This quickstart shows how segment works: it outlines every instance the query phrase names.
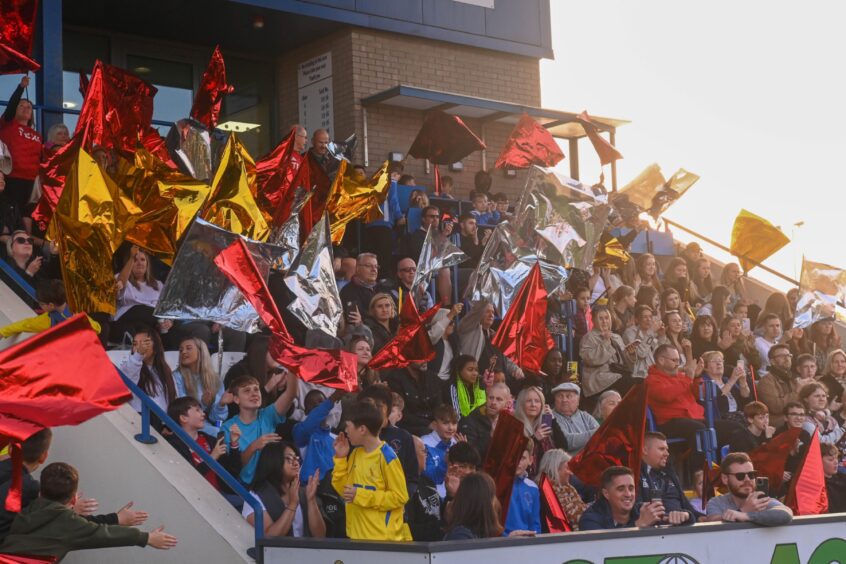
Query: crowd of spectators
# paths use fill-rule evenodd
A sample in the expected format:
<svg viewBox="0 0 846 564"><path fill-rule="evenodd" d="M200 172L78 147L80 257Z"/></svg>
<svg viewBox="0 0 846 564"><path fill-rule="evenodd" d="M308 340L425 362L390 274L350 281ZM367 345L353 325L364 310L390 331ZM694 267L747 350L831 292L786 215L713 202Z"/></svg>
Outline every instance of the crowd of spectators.
<svg viewBox="0 0 846 564"><path fill-rule="evenodd" d="M846 432L846 357L831 319L822 319L805 330L792 327L795 299L776 292L762 307L749 298L738 265L725 265L718 279L697 244L689 244L672 258L640 253L623 267L571 275L566 291L549 296L550 311L573 299L573 351L555 347L546 354L543 375L526 372L491 343L500 321L490 302L453 303L454 288L463 296L469 270L476 268L494 226L512 213L507 195L492 193L493 177L479 171L466 213L455 216L453 180L442 176L438 195L419 188L409 195L409 206L421 209L419 228L411 229L399 203L398 185L416 185L400 163L391 163L392 184L380 220L359 226L361 240L335 248L335 268L344 314L336 336L322 338L357 355L359 392L350 394L305 384L269 355L267 334L243 335L208 322L156 319L154 312L168 267L137 246L126 245L115 254L116 314L89 313L105 347L132 347L120 368L202 448L242 482L262 504L266 535L392 540L435 540L547 533L538 484L548 480L574 529L692 525L702 520L749 521L763 525L789 523L791 512L776 499L785 491L758 492L749 452L791 428L818 429L832 510L843 511L846 494L841 464ZM30 219L33 183L41 153L68 141L68 135L52 136L49 149L31 127L32 109L18 88L4 114L0 134L16 163L0 195L0 234L9 268L38 289L39 318L0 329L2 336L42 330L70 316L53 246ZM600 487L587 487L567 466L635 384L646 381L651 430L644 437L639 484L631 468L611 467L595 478ZM436 355L430 362L376 371L367 363L397 335L400 309L409 293L421 312L438 302L444 306L427 327ZM4 533L3 550L31 549L39 532L32 513L61 510L69 525L83 531L95 526L66 509L74 506L74 470L64 465L42 480L40 506L34 500ZM507 514L503 516L492 478L481 470L499 419L506 412L522 422L527 445L518 464ZM455 274L448 268L437 274L432 290L411 288L425 235L429 227L453 239L469 258ZM720 462L723 494L698 507L686 491L702 487L703 452L696 447L698 433L712 425L720 445L729 445ZM252 524L256 516L166 425L154 422L180 454ZM247 353L224 374L218 374L210 359L225 329L225 350ZM126 533L121 542L167 548L175 539L158 531ZM271 292L299 345L309 346L308 332L287 311L288 294ZM316 131L310 149L328 167L326 130ZM700 389L711 386L716 401L712 420L707 420ZM44 449L26 459L30 472L47 456ZM178 363L169 367L164 352L178 350ZM807 433L795 449L808 447ZM637 223L609 227L645 228Z"/></svg>

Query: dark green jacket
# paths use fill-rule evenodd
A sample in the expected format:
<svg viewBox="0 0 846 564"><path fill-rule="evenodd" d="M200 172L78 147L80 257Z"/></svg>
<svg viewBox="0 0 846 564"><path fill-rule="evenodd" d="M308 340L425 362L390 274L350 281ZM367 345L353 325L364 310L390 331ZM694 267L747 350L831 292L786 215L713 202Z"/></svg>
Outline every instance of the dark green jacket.
<svg viewBox="0 0 846 564"><path fill-rule="evenodd" d="M0 553L43 555L55 556L60 560L70 551L75 550L127 546L146 546L149 534L132 527L116 525L102 525L91 522L77 515L68 506L40 497L31 503L17 515L5 540L0 547Z"/></svg>

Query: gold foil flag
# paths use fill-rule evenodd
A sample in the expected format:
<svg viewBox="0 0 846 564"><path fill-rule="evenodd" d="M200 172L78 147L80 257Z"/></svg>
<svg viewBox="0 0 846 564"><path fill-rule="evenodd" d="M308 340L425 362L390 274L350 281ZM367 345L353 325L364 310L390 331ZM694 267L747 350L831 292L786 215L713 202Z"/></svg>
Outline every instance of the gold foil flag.
<svg viewBox="0 0 846 564"><path fill-rule="evenodd" d="M738 258L743 270L747 272L786 245L790 241L779 228L773 225L767 220L742 208L735 220L731 237L730 252Z"/></svg>

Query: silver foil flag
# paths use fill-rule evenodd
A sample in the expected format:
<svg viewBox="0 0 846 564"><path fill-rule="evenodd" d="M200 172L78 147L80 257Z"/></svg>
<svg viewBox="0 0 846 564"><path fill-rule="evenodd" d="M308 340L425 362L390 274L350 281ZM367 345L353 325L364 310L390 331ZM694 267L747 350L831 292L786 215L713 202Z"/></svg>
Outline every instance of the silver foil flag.
<svg viewBox="0 0 846 564"><path fill-rule="evenodd" d="M218 269L213 261L216 256L241 236L220 228L196 217L181 245L159 298L154 315L160 318L182 320L201 320L215 322L233 329L253 333L258 332L261 327L258 315L242 294ZM262 275L267 279L272 262L279 260L284 250L277 246L246 239L247 245Z"/></svg>
<svg viewBox="0 0 846 564"><path fill-rule="evenodd" d="M272 230L267 242L282 247L284 251L280 258L271 265L271 270L287 273L300 251L299 239L300 231L299 214L311 196L313 192L307 192L301 187L297 187L294 196L294 200L289 218Z"/></svg>
<svg viewBox="0 0 846 564"><path fill-rule="evenodd" d="M410 290L415 291L420 287L426 289L435 273L444 268L448 268L460 264L469 258L463 251L438 231L430 226L423 244L420 255L417 261L417 269Z"/></svg>
<svg viewBox="0 0 846 564"><path fill-rule="evenodd" d="M173 162L177 164L180 170L198 180L209 182L213 175L213 169L210 133L205 127L192 119L186 118L175 123L168 132L166 139L166 146Z"/></svg>
<svg viewBox="0 0 846 564"><path fill-rule="evenodd" d="M308 329L318 329L331 336L336 336L342 315L342 306L335 278L328 215L324 214L321 220L314 227L308 237L300 253L285 279L286 285L295 297L287 307Z"/></svg>

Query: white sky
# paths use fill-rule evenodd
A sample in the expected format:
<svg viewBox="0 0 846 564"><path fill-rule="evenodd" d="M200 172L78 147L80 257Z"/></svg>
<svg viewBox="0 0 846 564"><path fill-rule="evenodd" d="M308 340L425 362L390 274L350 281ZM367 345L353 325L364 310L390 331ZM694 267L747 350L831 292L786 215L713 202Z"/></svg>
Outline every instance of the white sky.
<svg viewBox="0 0 846 564"><path fill-rule="evenodd" d="M655 161L667 177L680 167L699 174L702 178L666 215L728 246L734 217L742 207L777 224L793 242L765 263L793 277L794 257L801 262L801 256L846 268L846 187L840 168L846 160L846 111L846 85L841 59L846 50L846 4L832 1L797 2L749 0L700 2L660 0L551 0L553 48L557 59L541 61L542 102L546 107L632 120L617 131L617 146L625 157L618 165L619 187ZM581 180L596 181L600 166L588 141L580 143ZM792 225L801 220L806 224L797 231Z"/></svg>

